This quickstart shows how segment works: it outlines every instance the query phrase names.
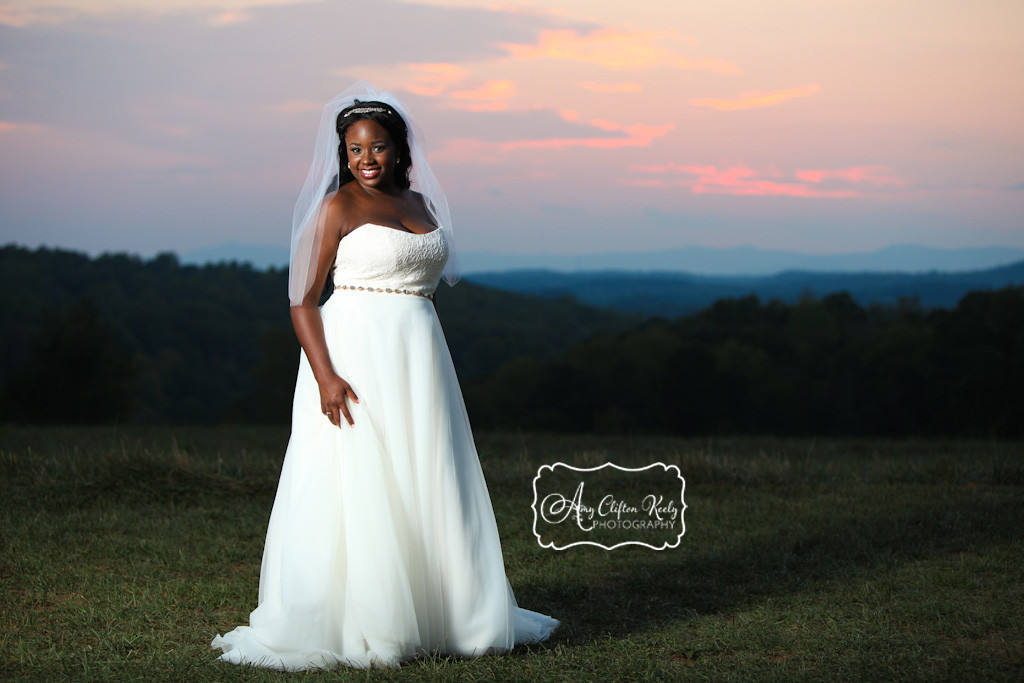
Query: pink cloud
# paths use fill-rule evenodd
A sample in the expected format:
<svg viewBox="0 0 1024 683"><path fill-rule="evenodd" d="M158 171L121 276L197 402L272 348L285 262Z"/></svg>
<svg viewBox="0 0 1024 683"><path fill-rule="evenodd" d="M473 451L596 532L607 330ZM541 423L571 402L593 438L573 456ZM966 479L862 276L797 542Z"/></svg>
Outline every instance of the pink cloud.
<svg viewBox="0 0 1024 683"><path fill-rule="evenodd" d="M415 72L415 81L405 87L413 93L425 96L438 96L454 85L464 80L468 74L468 70L463 67L449 63L412 63L407 65L409 69Z"/></svg>
<svg viewBox="0 0 1024 683"><path fill-rule="evenodd" d="M0 120L0 133L28 132L33 133L40 132L44 129L42 125L31 123Z"/></svg>
<svg viewBox="0 0 1024 683"><path fill-rule="evenodd" d="M501 100L474 102L459 103L458 108L468 111L475 112L490 112L507 111L509 108L509 102Z"/></svg>
<svg viewBox="0 0 1024 683"><path fill-rule="evenodd" d="M515 82L507 79L494 79L486 81L482 86L475 89L455 91L448 94L454 99L467 100L507 100L515 94L516 88Z"/></svg>
<svg viewBox="0 0 1024 683"><path fill-rule="evenodd" d="M669 123L661 126L648 126L644 124L635 124L621 129L631 136L651 139L664 136L674 128L674 123Z"/></svg>
<svg viewBox="0 0 1024 683"><path fill-rule="evenodd" d="M675 126L672 122L661 126L648 126L644 124L635 124L631 125L621 124L605 119L594 119L589 122L590 126L604 131L613 132L621 131L632 137L648 138L661 137L665 135ZM578 120L578 116L577 119L565 119L568 120Z"/></svg>
<svg viewBox="0 0 1024 683"><path fill-rule="evenodd" d="M552 59L592 64L616 71L643 70L659 66L666 66L679 69L713 71L736 74L739 70L735 64L727 60L710 58L693 59L657 44L664 39L679 39L675 31L650 31L611 29L597 30L581 36L576 30L547 30L542 32L537 43L533 45L506 43L501 44L515 60Z"/></svg>
<svg viewBox="0 0 1024 683"><path fill-rule="evenodd" d="M510 141L502 144L500 147L502 151L511 151L523 149L563 149L573 147L585 147L601 149L615 149L629 147L640 147L649 145L652 140L632 137L622 137L618 138L554 138Z"/></svg>
<svg viewBox="0 0 1024 683"><path fill-rule="evenodd" d="M791 99L810 96L820 90L820 84L808 84L794 88L769 91L750 91L733 98L724 99L708 98L693 98L689 102L692 106L707 107L723 111L728 111L768 107L780 104Z"/></svg>
<svg viewBox="0 0 1024 683"><path fill-rule="evenodd" d="M457 108L475 112L496 111L504 111L509 109L509 99L515 95L516 89L516 82L505 79L487 80L482 86L475 88L448 92L447 96Z"/></svg>
<svg viewBox="0 0 1024 683"><path fill-rule="evenodd" d="M694 184L691 189L695 194L713 193L746 196L782 196L808 198L848 198L860 196L860 193L854 190L837 190L827 191L819 190L797 183L783 183L765 180L745 179L739 182L726 182L718 186L712 182L706 182Z"/></svg>
<svg viewBox="0 0 1024 683"><path fill-rule="evenodd" d="M448 139L442 147L429 155L432 162L459 164L471 163L478 164L499 164L503 159L497 144L473 138Z"/></svg>
<svg viewBox="0 0 1024 683"><path fill-rule="evenodd" d="M843 169L827 170L797 170L795 174L796 178L805 182L816 184L829 180L838 180L856 184L864 183L873 185L902 187L906 184L904 180L892 174L891 169L881 166L856 166Z"/></svg>
<svg viewBox="0 0 1024 683"><path fill-rule="evenodd" d="M504 158L504 154L526 149L562 149L573 148L614 149L649 146L655 138L666 135L675 125L671 123L660 126L649 126L642 124L618 124L610 121L596 120L589 125L604 130L623 134L615 137L579 137L524 139L501 142L490 142L469 138L449 140L442 149L430 157L435 160L452 163L500 163ZM575 112L563 111L559 113L567 121L577 121L579 117Z"/></svg>
<svg viewBox="0 0 1024 683"><path fill-rule="evenodd" d="M516 95L517 83L508 79L489 79L476 86L454 90L452 88L464 82L469 75L469 69L450 63L414 63L406 66L414 72L413 81L405 86L410 92L429 97L442 97L448 99L451 104L460 109L477 112L490 111L506 111L509 107L509 100Z"/></svg>
<svg viewBox="0 0 1024 683"><path fill-rule="evenodd" d="M652 165L635 165L630 170L657 178L626 178L622 184L641 187L686 187L696 194L727 194L743 196L782 196L808 198L849 198L863 196L865 186L904 186L904 182L884 167L869 166L830 170L800 170L787 174L774 167L758 169L742 164L723 166L667 163ZM820 187L824 181L829 181L829 187Z"/></svg>
<svg viewBox="0 0 1024 683"><path fill-rule="evenodd" d="M593 127L608 131L613 131L622 130L623 127L613 122L603 119L594 119L589 123Z"/></svg>
<svg viewBox="0 0 1024 683"><path fill-rule="evenodd" d="M601 83L590 81L585 81L580 83L581 87L592 92L604 94L618 94L642 92L642 85L634 82L612 83Z"/></svg>
<svg viewBox="0 0 1024 683"><path fill-rule="evenodd" d="M207 24L213 27L228 26L246 22L250 20L249 15L243 12L223 11L212 16L207 19Z"/></svg>
<svg viewBox="0 0 1024 683"><path fill-rule="evenodd" d="M34 24L60 23L67 20L73 15L73 11L67 8L42 8L20 9L7 5L0 5L0 25L22 28Z"/></svg>
<svg viewBox="0 0 1024 683"><path fill-rule="evenodd" d="M518 140L502 143L500 149L507 152L522 149L563 149L573 147L583 147L599 149L613 149L649 146L655 138L664 136L673 129L674 124L670 123L660 126L649 126L642 124L624 125L601 119L595 119L589 123L592 127L611 132L622 132L625 136L615 137L591 137L534 139Z"/></svg>

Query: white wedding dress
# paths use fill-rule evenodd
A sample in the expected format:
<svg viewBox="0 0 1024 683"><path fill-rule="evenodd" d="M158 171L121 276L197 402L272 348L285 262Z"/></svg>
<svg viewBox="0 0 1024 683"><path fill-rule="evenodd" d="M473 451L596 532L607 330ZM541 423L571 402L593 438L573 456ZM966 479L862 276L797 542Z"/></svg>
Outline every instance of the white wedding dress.
<svg viewBox="0 0 1024 683"><path fill-rule="evenodd" d="M304 354L300 361L293 406L292 431L268 528L260 575L258 606L250 615L250 624L213 639L212 647L224 650L220 660L286 670L346 666L394 666L418 654L435 652L473 656L507 651L517 644L546 640L561 622L518 606L506 576L496 522L452 361L429 294L438 284L448 253L443 230L419 234L367 223L340 240L333 278L338 288L320 310L330 356L338 374L351 384L360 402L350 404L355 426L334 427L321 412L318 387Z"/></svg>

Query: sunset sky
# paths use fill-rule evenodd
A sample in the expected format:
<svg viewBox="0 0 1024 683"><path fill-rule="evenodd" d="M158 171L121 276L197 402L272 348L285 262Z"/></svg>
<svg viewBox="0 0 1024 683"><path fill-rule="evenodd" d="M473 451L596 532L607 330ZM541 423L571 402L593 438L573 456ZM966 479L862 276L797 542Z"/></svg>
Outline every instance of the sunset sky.
<svg viewBox="0 0 1024 683"><path fill-rule="evenodd" d="M431 159L448 195L461 250L562 254L739 245L822 253L871 250L894 244L1024 247L1024 2L1007 0L637 0L631 3L590 0L322 0L0 0L0 243L59 246L87 251L182 252L229 242L286 245L293 206L311 158L316 125L324 102L359 78L394 91L408 103L426 134Z"/></svg>

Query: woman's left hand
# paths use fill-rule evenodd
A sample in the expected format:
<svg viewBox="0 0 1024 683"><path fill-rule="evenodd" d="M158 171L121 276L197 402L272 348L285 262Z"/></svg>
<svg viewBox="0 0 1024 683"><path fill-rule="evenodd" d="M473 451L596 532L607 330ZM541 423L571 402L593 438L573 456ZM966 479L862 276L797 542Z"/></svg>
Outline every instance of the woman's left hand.
<svg viewBox="0 0 1024 683"><path fill-rule="evenodd" d="M357 404L359 400L350 384L340 377L332 373L332 375L323 379L318 382L321 396L321 410L335 426L341 426L342 416L350 426L355 424L347 401L350 400Z"/></svg>

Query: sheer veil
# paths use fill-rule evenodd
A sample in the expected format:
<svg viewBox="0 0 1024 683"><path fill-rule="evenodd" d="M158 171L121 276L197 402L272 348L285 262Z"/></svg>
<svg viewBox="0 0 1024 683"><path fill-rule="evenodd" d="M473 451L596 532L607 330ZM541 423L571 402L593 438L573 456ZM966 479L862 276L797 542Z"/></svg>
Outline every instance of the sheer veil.
<svg viewBox="0 0 1024 683"><path fill-rule="evenodd" d="M394 108L407 124L411 157L410 188L422 194L435 222L444 231L449 250L449 257L443 273L443 279L452 286L459 280L460 274L447 199L427 161L421 130L410 115L407 106L390 92L378 90L364 81L359 81L329 101L324 107L315 141L313 161L294 208L291 239L288 288L291 305L299 305L313 285L323 233L322 214L323 201L326 195L338 189L339 164L338 151L339 142L335 126L337 114L356 100L384 102Z"/></svg>

